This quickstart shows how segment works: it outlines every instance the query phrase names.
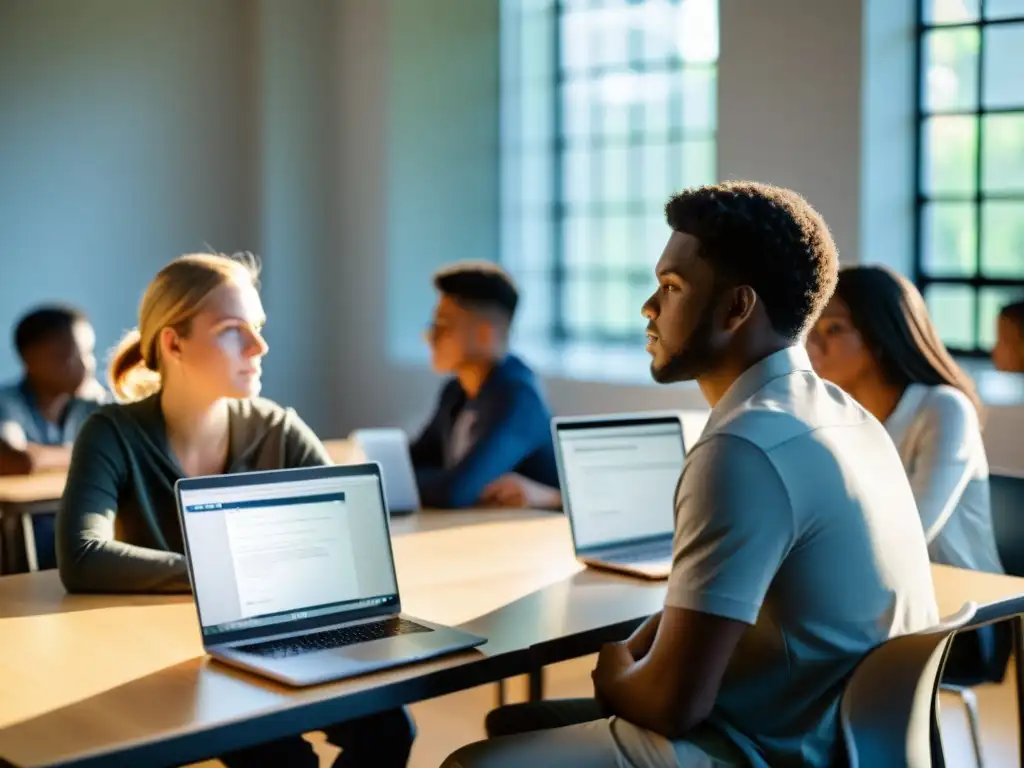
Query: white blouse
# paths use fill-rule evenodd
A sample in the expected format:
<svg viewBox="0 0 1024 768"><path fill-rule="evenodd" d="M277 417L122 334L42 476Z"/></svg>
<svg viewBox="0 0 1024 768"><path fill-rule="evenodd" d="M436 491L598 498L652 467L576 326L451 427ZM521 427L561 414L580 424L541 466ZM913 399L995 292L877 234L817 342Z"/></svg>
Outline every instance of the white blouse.
<svg viewBox="0 0 1024 768"><path fill-rule="evenodd" d="M910 384L884 425L897 447L911 484L925 531L931 560L936 563L993 573L1004 573L998 555L991 516L987 459L977 412L969 399L954 387Z"/></svg>

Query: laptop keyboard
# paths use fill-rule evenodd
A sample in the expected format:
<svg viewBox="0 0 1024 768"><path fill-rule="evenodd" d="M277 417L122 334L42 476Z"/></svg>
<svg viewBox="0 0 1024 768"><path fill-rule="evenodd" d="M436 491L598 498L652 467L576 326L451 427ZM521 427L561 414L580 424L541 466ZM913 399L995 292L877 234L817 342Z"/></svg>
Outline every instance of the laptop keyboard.
<svg viewBox="0 0 1024 768"><path fill-rule="evenodd" d="M671 556L671 547L664 542L653 542L653 543L642 545L635 547L631 547L614 552L612 558L614 561L624 563L636 563L667 559Z"/></svg>
<svg viewBox="0 0 1024 768"><path fill-rule="evenodd" d="M236 647L236 650L260 656L278 659L383 639L408 634L434 631L429 628L401 618L393 617L386 620L333 629L301 636L257 643Z"/></svg>

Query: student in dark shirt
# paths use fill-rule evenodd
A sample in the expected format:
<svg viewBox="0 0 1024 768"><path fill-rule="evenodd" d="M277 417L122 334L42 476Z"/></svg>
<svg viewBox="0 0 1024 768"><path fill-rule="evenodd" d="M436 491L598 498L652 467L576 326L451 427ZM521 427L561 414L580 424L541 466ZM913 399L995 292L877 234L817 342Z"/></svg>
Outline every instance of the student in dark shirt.
<svg viewBox="0 0 1024 768"><path fill-rule="evenodd" d="M58 560L62 581L70 592L188 592L189 584L173 487L183 477L330 464L322 443L294 412L259 396L262 359L269 349L262 336L264 313L257 290L257 270L252 260L200 253L175 260L158 273L141 301L139 327L123 340L110 367L111 386L122 403L103 406L86 421L74 446L66 489L57 520ZM344 749L335 766L405 766L414 735L411 722L401 709L326 728L328 738ZM317 766L317 755L299 735L220 757L229 766L273 765Z"/></svg>
<svg viewBox="0 0 1024 768"><path fill-rule="evenodd" d="M1015 373L1024 373L1024 301L1018 301L1003 307L997 320L997 341L992 352L992 360L997 370Z"/></svg>
<svg viewBox="0 0 1024 768"><path fill-rule="evenodd" d="M14 329L14 344L23 365L24 373L19 381L0 387L0 475L23 475L35 472L65 470L70 460L71 446L84 420L106 397L94 378L95 364L95 333L87 318L77 309L64 306L41 306L23 316ZM54 515L36 515L33 519L38 564L41 569L56 567L54 548Z"/></svg>
<svg viewBox="0 0 1024 768"><path fill-rule="evenodd" d="M462 262L438 272L433 279L439 298L428 333L434 370L453 376L444 387L435 413L411 449L423 505L453 509L502 501L489 487L509 472L547 488L558 484L550 427L551 416L533 372L507 349L510 329L518 301L518 292L509 276L495 265L484 262Z"/></svg>

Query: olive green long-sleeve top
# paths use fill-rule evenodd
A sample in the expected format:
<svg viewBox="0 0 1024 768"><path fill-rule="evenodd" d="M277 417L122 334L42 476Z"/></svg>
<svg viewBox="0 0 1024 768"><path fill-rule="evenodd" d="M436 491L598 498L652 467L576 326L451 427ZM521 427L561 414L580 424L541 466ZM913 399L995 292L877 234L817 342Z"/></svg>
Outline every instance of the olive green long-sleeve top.
<svg viewBox="0 0 1024 768"><path fill-rule="evenodd" d="M66 487L57 517L56 544L60 577L68 592L166 593L190 591L174 488L174 483L184 475L169 446L158 394L135 403L103 406L87 419L76 439ZM319 439L295 413L263 398L230 401L230 436L227 474L328 464L332 463Z"/></svg>

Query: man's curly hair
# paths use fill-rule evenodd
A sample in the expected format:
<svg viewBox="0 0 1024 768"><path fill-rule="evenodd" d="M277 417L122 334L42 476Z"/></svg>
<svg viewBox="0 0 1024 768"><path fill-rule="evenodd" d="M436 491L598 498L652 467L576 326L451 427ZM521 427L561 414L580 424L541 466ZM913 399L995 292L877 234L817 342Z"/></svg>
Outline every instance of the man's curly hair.
<svg viewBox="0 0 1024 768"><path fill-rule="evenodd" d="M666 207L666 219L674 231L688 234L700 240L699 254L714 270L718 284L748 285L756 292L777 332L793 340L800 338L814 322L832 295L837 283L838 269L838 252L825 221L801 196L790 190L754 182L738 181L687 189L671 198Z"/></svg>

